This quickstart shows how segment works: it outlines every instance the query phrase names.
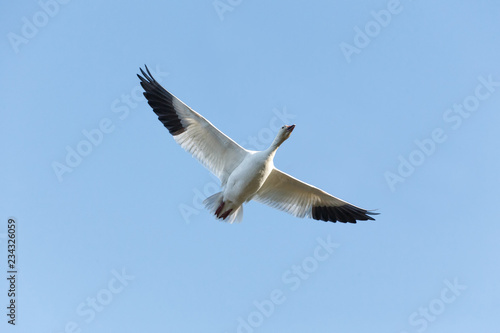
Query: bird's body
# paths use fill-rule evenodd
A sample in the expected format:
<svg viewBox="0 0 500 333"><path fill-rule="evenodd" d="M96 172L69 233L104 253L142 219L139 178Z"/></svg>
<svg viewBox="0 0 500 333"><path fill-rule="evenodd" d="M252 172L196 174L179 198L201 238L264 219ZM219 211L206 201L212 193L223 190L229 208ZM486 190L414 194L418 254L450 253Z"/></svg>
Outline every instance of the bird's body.
<svg viewBox="0 0 500 333"><path fill-rule="evenodd" d="M206 201L207 207L212 211L216 207L214 214L219 218L224 218L234 212L233 216L235 220L240 221L242 216L242 205L252 199L262 186L272 170L269 163L270 157L261 152L255 152L249 154L233 171L230 175L222 191L215 195L217 200L213 206L208 204L209 200Z"/></svg>
<svg viewBox="0 0 500 333"><path fill-rule="evenodd" d="M139 76L145 97L161 121L181 146L189 152L221 180L222 191L211 196L204 201L207 208L218 218L228 222L241 221L243 214L243 204L251 200L255 200L290 213L299 217L311 217L318 220L348 222L354 223L358 220L374 220L368 215L377 214L352 205L329 194L315 187L300 181L275 168L273 162L277 149L289 137L296 125L283 126L268 149L261 151L252 151L244 149L220 131L207 120L187 106L161 86L152 76L146 66L147 73L141 70L143 77Z"/></svg>
<svg viewBox="0 0 500 333"><path fill-rule="evenodd" d="M237 204L241 204L250 201L262 186L271 172L273 167L273 159L265 150L260 152L251 152L232 173L229 177L223 192L224 199Z"/></svg>

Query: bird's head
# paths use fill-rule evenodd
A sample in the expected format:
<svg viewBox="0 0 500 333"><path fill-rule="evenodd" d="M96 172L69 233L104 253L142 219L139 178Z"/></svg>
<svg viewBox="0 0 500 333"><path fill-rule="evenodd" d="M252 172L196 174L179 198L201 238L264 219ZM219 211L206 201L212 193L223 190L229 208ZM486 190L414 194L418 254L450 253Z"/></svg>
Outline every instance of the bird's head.
<svg viewBox="0 0 500 333"><path fill-rule="evenodd" d="M274 140L271 144L270 147L271 150L276 150L283 142L289 138L292 132L295 127L295 125L283 125L278 132L275 139Z"/></svg>
<svg viewBox="0 0 500 333"><path fill-rule="evenodd" d="M292 132L295 127L295 125L283 125L279 131L277 137L281 143L288 139L290 136Z"/></svg>
<svg viewBox="0 0 500 333"><path fill-rule="evenodd" d="M284 139L285 140L289 138L292 132L295 127L295 125L283 125L281 129L280 128L280 133L279 133Z"/></svg>

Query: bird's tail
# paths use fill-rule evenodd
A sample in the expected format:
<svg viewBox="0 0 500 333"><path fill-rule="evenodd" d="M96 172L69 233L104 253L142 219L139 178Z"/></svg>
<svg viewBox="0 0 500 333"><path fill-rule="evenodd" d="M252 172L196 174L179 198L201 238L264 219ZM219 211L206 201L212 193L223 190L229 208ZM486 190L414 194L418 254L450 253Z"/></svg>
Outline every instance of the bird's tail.
<svg viewBox="0 0 500 333"><path fill-rule="evenodd" d="M213 214L219 219L221 219L225 222L230 223L237 222L241 222L243 215L243 209L242 205L241 205L235 209L228 206L226 204L223 200L222 192L218 192L207 198L203 202L207 210L208 210Z"/></svg>

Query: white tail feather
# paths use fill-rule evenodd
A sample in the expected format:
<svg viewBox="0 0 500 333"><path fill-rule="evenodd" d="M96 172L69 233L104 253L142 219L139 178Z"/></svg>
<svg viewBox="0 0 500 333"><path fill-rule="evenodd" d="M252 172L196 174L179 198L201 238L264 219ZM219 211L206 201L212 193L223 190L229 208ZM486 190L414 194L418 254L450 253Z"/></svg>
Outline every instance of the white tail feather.
<svg viewBox="0 0 500 333"><path fill-rule="evenodd" d="M230 214L225 221L225 222L230 223L236 222L238 223L242 221L243 217L243 207L241 204L241 206Z"/></svg>
<svg viewBox="0 0 500 333"><path fill-rule="evenodd" d="M214 214L221 203L222 201L222 192L219 192L212 195L204 200L203 203L205 206L205 208L213 214Z"/></svg>

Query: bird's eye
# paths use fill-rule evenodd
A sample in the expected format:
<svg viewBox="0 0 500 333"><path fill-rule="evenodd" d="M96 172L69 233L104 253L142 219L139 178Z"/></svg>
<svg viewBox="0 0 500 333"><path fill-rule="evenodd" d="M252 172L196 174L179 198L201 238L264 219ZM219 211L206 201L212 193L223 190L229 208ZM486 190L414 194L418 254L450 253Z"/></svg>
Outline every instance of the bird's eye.
<svg viewBox="0 0 500 333"><path fill-rule="evenodd" d="M282 129L286 128L284 127L286 126L282 126Z"/></svg>

